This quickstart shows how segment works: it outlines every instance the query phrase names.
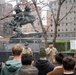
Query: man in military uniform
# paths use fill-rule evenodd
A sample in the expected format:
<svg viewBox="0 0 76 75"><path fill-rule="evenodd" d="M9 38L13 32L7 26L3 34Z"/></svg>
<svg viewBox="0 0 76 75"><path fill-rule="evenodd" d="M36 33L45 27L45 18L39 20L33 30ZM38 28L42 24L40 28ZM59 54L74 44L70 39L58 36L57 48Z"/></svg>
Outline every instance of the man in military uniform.
<svg viewBox="0 0 76 75"><path fill-rule="evenodd" d="M26 41L25 46L23 49L23 54L29 54L33 56L33 51L31 50L32 49L27 46L29 45Z"/></svg>
<svg viewBox="0 0 76 75"><path fill-rule="evenodd" d="M47 58L50 62L54 63L55 59L54 56L55 58L56 53L58 53L57 49L55 48L52 42L50 42L49 45L49 47L44 50L46 50Z"/></svg>

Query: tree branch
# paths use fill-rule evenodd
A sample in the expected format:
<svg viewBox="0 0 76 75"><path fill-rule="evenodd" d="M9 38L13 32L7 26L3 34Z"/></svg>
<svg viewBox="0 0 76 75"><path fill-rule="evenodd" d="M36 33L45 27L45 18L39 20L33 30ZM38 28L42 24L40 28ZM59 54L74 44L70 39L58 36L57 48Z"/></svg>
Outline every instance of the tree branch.
<svg viewBox="0 0 76 75"><path fill-rule="evenodd" d="M0 19L0 21L6 18L7 18L20 15L23 13L18 13L20 14L14 14L8 15Z"/></svg>
<svg viewBox="0 0 76 75"><path fill-rule="evenodd" d="M45 30L42 23L42 20L37 7L36 2L37 1L33 0L32 1L36 9L39 19L40 23L43 33L45 32Z"/></svg>
<svg viewBox="0 0 76 75"><path fill-rule="evenodd" d="M54 22L55 24L56 22L55 16L53 11L52 6L48 5L51 10L53 16Z"/></svg>
<svg viewBox="0 0 76 75"><path fill-rule="evenodd" d="M61 22L71 11L73 7L73 5L68 12L69 13L65 13L67 14L58 21Z"/></svg>
<svg viewBox="0 0 76 75"><path fill-rule="evenodd" d="M47 33L48 31L48 30L50 26L51 25L49 25L46 30Z"/></svg>
<svg viewBox="0 0 76 75"><path fill-rule="evenodd" d="M62 3L63 4L66 0L62 0L61 4Z"/></svg>
<svg viewBox="0 0 76 75"><path fill-rule="evenodd" d="M8 15L2 18L0 18L0 21L6 18L13 17L13 15Z"/></svg>
<svg viewBox="0 0 76 75"><path fill-rule="evenodd" d="M54 14L52 7L52 5L48 4L42 3L43 5L48 6L51 10L53 17L55 23L56 21Z"/></svg>
<svg viewBox="0 0 76 75"><path fill-rule="evenodd" d="M61 1L62 0L59 0L59 4L58 8L57 15L56 21L58 22L60 14L61 6L62 6Z"/></svg>
<svg viewBox="0 0 76 75"><path fill-rule="evenodd" d="M57 35L57 29L59 22L58 24L60 13L61 7L62 5L61 0L59 0L58 5L57 18L56 16L55 28L54 33L53 44L55 44Z"/></svg>

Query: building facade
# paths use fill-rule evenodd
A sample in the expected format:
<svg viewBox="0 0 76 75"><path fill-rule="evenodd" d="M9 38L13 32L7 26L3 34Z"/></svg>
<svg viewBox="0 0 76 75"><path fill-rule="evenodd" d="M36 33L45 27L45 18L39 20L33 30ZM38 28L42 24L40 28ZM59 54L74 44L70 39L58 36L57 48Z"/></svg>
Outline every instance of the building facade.
<svg viewBox="0 0 76 75"><path fill-rule="evenodd" d="M63 18L69 12L69 14L60 23L58 26L57 32L58 32L57 37L62 37L62 38L68 37L68 38L71 38L71 37L76 37L76 0L65 0L65 2L63 4L60 11L60 16L59 19ZM50 32L50 37L54 37L54 31L55 31L54 29L55 29L54 20L53 20L53 16L51 12L51 16L50 17L51 19L50 18L51 22L50 23L51 23L51 25L49 31ZM54 15L55 16L55 19L57 17L57 10L58 10L58 0L52 1L50 3L52 5L52 9L53 9ZM70 9L72 10L70 11ZM71 8L72 8L72 9ZM70 12L69 11L70 11ZM48 15L49 15L49 14Z"/></svg>
<svg viewBox="0 0 76 75"><path fill-rule="evenodd" d="M9 13L11 10L12 12L13 7L12 9L12 4L7 3L3 0L0 0L0 18L3 18L3 17L13 13L14 12ZM0 20L0 35L3 36L10 35L14 32L9 28L6 27L8 26L6 26L11 19L12 18L5 18L6 19Z"/></svg>

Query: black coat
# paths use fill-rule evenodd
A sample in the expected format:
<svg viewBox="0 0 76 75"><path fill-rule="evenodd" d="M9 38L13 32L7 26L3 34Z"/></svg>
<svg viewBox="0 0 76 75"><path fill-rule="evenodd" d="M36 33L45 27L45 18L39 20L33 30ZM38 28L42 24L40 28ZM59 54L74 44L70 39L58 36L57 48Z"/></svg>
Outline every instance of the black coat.
<svg viewBox="0 0 76 75"><path fill-rule="evenodd" d="M46 75L46 74L54 69L54 65L48 61L46 60L38 60L35 64L35 66L39 71L38 75Z"/></svg>
<svg viewBox="0 0 76 75"><path fill-rule="evenodd" d="M73 74L62 74L65 75L75 75Z"/></svg>

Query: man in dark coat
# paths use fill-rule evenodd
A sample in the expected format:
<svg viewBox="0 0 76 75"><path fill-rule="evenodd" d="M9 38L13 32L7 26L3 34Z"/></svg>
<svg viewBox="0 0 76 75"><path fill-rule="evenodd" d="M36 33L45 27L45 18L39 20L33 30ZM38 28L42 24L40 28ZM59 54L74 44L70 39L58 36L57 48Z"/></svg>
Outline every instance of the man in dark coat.
<svg viewBox="0 0 76 75"><path fill-rule="evenodd" d="M32 61L33 61L32 55L28 54L23 54L21 59L22 65L22 66L19 71L18 75L38 75L38 71L37 68L36 68L32 65Z"/></svg>
<svg viewBox="0 0 76 75"><path fill-rule="evenodd" d="M46 74L49 75L62 75L63 73L62 60L63 62L64 55L60 53L59 53L55 55L55 63L54 61L55 66L54 70Z"/></svg>
<svg viewBox="0 0 76 75"><path fill-rule="evenodd" d="M68 56L64 58L63 61L63 68L64 70L63 75L76 75L76 74L74 74L75 61L71 56Z"/></svg>
<svg viewBox="0 0 76 75"><path fill-rule="evenodd" d="M40 58L35 64L35 66L39 71L38 75L46 75L46 74L54 69L54 65L47 60L46 57L46 52L44 48L42 48L41 47L40 51L39 55L40 53Z"/></svg>

